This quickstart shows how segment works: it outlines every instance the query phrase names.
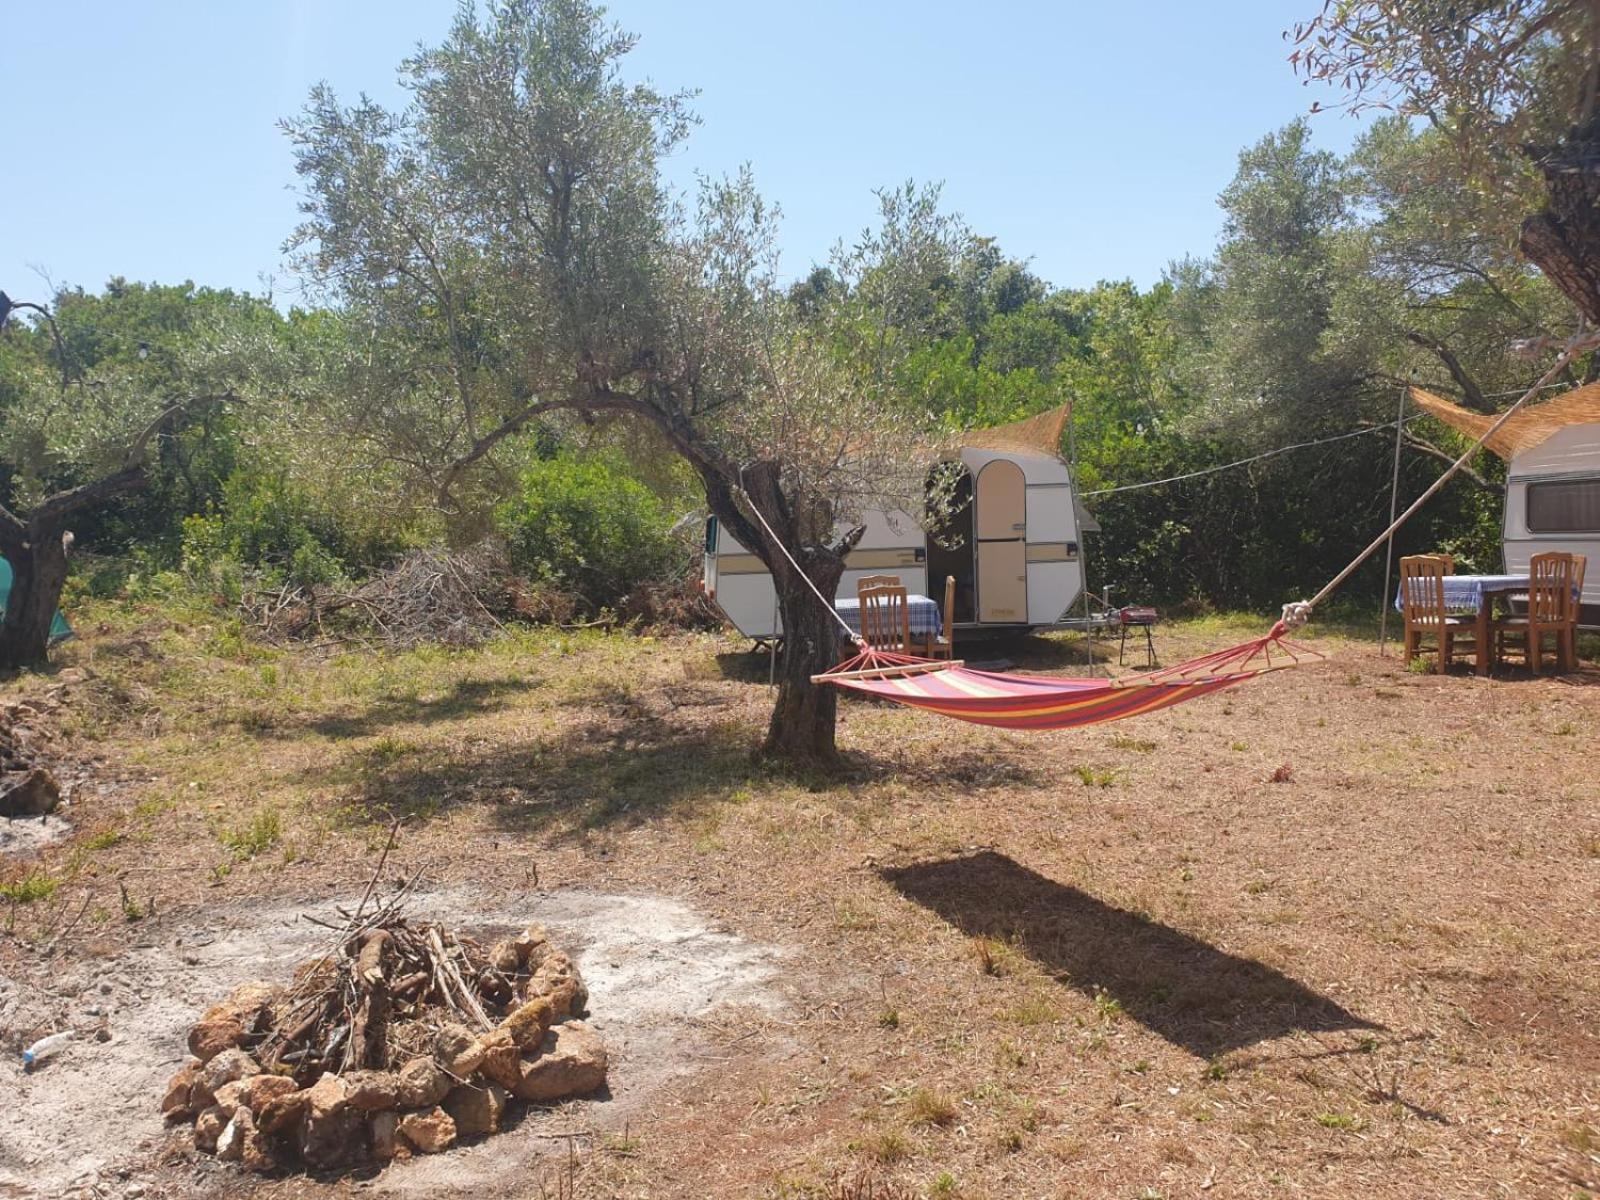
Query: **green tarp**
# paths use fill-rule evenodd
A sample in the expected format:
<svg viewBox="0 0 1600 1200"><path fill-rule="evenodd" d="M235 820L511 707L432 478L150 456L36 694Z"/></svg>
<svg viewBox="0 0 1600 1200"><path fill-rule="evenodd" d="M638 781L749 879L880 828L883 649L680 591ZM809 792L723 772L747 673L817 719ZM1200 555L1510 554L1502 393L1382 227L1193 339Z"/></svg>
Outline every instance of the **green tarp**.
<svg viewBox="0 0 1600 1200"><path fill-rule="evenodd" d="M12 569L8 561L0 556L0 614L4 611L8 599L13 577ZM53 618L50 637L52 644L74 635L64 615L58 610Z"/></svg>

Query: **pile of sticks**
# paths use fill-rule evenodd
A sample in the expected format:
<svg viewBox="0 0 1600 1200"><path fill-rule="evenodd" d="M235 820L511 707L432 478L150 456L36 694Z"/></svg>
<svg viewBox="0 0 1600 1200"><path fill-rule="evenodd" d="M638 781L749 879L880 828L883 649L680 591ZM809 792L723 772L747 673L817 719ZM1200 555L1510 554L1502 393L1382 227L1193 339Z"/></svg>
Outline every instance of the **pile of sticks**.
<svg viewBox="0 0 1600 1200"><path fill-rule="evenodd" d="M477 1032L491 1030L513 1007L541 960L498 945L492 949L433 922L412 922L390 905L340 931L334 951L301 967L286 994L274 1008L272 1025L252 1051L264 1070L292 1076L304 1086L325 1072L397 1068L406 1060L429 1051L447 1026L460 1025Z"/></svg>
<svg viewBox="0 0 1600 1200"><path fill-rule="evenodd" d="M317 636L340 640L364 640L402 649L421 644L476 645L503 627L500 617L513 609L511 572L500 554L487 545L457 552L431 549L416 550L354 589L284 585L275 592L261 591L246 596L242 604L246 617L270 638L284 639Z"/></svg>

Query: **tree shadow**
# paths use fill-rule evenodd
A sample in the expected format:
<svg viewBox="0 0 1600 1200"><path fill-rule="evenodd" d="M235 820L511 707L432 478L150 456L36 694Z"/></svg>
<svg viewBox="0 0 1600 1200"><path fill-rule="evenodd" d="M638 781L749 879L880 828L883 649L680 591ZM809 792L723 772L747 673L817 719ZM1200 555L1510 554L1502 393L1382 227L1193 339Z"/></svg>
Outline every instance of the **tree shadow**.
<svg viewBox="0 0 1600 1200"><path fill-rule="evenodd" d="M456 681L447 691L412 697L384 697L369 704L357 712L337 712L321 714L287 728L276 730L278 736L293 737L309 730L336 739L367 737L394 725L423 725L486 714L509 708L515 696L538 689L543 684L539 679L515 678L511 679L469 679Z"/></svg>
<svg viewBox="0 0 1600 1200"><path fill-rule="evenodd" d="M1289 977L1258 962L1228 954L1188 934L1105 903L1076 888L1059 884L998 853L986 851L966 856L882 871L882 877L900 892L965 933L1010 941L1062 982L1089 996L1103 992L1117 1000L1126 1013L1166 1040L1206 1059L1286 1034L1378 1028Z"/></svg>

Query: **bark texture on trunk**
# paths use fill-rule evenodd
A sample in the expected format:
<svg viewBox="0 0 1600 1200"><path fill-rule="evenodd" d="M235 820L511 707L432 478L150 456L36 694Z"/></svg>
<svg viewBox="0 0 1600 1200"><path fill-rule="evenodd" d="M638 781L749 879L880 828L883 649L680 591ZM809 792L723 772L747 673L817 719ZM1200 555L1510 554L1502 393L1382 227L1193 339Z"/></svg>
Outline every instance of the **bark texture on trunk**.
<svg viewBox="0 0 1600 1200"><path fill-rule="evenodd" d="M0 669L11 670L42 665L47 661L51 628L68 572L67 555L60 526L50 522L40 526L30 523L27 538L4 537L0 548L11 567L13 577L3 622L0 626Z"/></svg>
<svg viewBox="0 0 1600 1200"><path fill-rule="evenodd" d="M842 631L829 606L825 607L785 560L773 570L784 634L782 657L778 669L778 694L763 745L763 754L800 767L833 768L840 760L835 742L838 689L811 683L811 676L828 670L840 661ZM821 551L799 558L808 576L825 597L835 594L844 566L843 557Z"/></svg>
<svg viewBox="0 0 1600 1200"><path fill-rule="evenodd" d="M1546 208L1523 221L1519 240L1520 250L1578 309L1592 325L1600 326L1600 206L1600 120L1594 120L1575 128L1559 146L1532 150L1545 182Z"/></svg>
<svg viewBox="0 0 1600 1200"><path fill-rule="evenodd" d="M835 596L849 550L863 531L853 530L834 545L820 545L806 540L804 522L797 519L783 493L780 464L763 460L735 472L716 464L698 462L711 510L740 543L757 555L772 573L784 633L782 657L777 669L778 694L762 749L762 755L804 769L831 769L839 764L835 735L838 696L836 689L811 683L811 676L828 670L840 660L844 633L824 597ZM760 512L761 522L746 514L746 505Z"/></svg>

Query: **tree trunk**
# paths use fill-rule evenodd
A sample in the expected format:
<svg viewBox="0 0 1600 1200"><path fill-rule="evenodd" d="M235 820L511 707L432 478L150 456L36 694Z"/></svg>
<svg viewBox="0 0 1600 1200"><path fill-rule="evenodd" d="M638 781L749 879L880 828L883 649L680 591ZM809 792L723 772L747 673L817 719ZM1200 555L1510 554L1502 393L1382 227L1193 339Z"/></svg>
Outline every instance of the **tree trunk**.
<svg viewBox="0 0 1600 1200"><path fill-rule="evenodd" d="M0 669L9 670L46 665L51 629L68 572L67 554L60 527L53 523L37 526L30 523L26 539L6 537L0 547L12 570L13 577L3 622L0 626Z"/></svg>
<svg viewBox="0 0 1600 1200"><path fill-rule="evenodd" d="M772 568L784 633L783 655L778 668L778 694L763 746L762 755L804 768L834 768L840 763L835 738L838 692L834 687L813 684L810 678L838 664L844 633L834 615L781 556ZM799 559L811 581L824 596L834 596L844 568L843 556L815 550Z"/></svg>
<svg viewBox="0 0 1600 1200"><path fill-rule="evenodd" d="M1544 210L1525 219L1518 242L1522 252L1574 304L1591 325L1600 326L1600 206L1600 120L1593 120L1572 130L1565 141L1555 147L1530 149L1545 179L1546 203Z"/></svg>

